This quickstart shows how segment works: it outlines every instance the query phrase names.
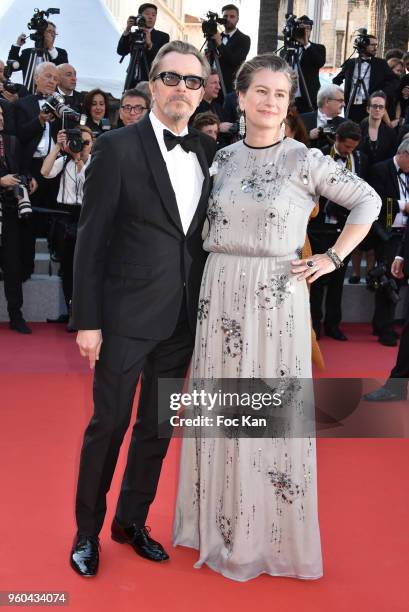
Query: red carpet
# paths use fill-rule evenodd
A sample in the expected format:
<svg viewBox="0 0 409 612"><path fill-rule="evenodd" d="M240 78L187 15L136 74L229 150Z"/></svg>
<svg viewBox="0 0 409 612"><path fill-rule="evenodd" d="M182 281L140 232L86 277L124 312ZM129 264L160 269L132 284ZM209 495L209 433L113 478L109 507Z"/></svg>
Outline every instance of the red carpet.
<svg viewBox="0 0 409 612"><path fill-rule="evenodd" d="M73 499L82 433L91 413L91 374L77 352L73 336L66 335L62 327L35 324L32 337L24 337L9 331L3 323L0 327L1 457L1 493L0 522L1 528L0 591L67 591L70 597L70 609L74 611L193 611L270 610L310 612L406 612L408 608L409 529L408 524L409 496L408 478L409 440L395 439L318 439L319 508L324 561L324 576L320 581L308 582L263 576L246 583L234 583L205 568L194 570L192 566L198 556L194 550L171 548L171 525L176 482L178 441L173 442L163 471L158 495L149 519L154 534L171 552L171 562L159 566L138 558L131 549L109 540L109 529L128 444L126 439L110 496L107 519L102 535L101 567L97 578L90 580L81 579L69 568L68 557L74 531ZM344 344L323 338L320 344L327 364L326 376L377 376L381 380L387 375L396 358L396 349L381 347L370 334L368 325L344 325L350 341Z"/></svg>

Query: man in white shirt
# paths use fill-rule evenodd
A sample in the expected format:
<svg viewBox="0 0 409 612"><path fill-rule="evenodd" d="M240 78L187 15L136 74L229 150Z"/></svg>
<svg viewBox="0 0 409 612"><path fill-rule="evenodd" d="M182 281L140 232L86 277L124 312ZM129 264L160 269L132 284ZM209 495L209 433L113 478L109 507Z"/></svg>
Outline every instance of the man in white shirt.
<svg viewBox="0 0 409 612"><path fill-rule="evenodd" d="M74 268L73 325L78 331L77 344L95 372L94 415L86 431L81 456L76 502L77 534L71 554L71 567L81 576L95 576L99 560L98 536L105 517L106 497L115 468L122 440L129 425L138 377L142 382L137 421L133 429L126 467L111 533L115 541L129 544L138 555L155 562L169 559L163 547L151 538L145 525L150 505L154 498L171 431L167 412L165 418L159 414L158 384L160 377L184 379L193 349L200 284L205 258L201 235L210 187L209 171L217 144L206 135L188 129L188 120L203 97L204 85L210 71L207 61L193 46L181 41L174 41L161 48L153 62L150 75L153 109L137 123L102 136L97 140L86 176L83 206L79 225ZM166 432L158 439L158 422L166 422Z"/></svg>

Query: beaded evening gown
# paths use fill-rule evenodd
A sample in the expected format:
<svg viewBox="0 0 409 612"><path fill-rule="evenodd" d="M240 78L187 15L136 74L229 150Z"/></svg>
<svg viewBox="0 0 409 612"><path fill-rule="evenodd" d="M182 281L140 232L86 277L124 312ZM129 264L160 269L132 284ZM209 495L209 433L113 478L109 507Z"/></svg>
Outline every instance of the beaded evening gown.
<svg viewBox="0 0 409 612"><path fill-rule="evenodd" d="M210 230L203 247L209 252L201 287L195 347L190 374L195 378L311 378L311 340L308 286L292 277L290 262L300 256L305 237L308 218L319 195L323 195L351 210L347 223L372 223L380 209L380 199L365 182L343 169L330 158L291 139L285 139L276 145L261 149L251 148L241 141L219 151L216 158L218 168L209 202L208 215ZM317 506L316 447L314 438L216 438L200 437L200 429L197 437L183 439L178 492L174 524L174 544L197 548L200 555L195 567L205 564L229 578L245 581L262 573L306 579L322 577L322 561Z"/></svg>

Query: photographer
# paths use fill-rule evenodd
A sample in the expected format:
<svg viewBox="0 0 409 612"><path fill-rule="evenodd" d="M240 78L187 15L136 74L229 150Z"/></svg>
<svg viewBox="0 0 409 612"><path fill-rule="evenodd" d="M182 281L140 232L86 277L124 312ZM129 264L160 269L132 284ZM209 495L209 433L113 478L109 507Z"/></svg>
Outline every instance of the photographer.
<svg viewBox="0 0 409 612"><path fill-rule="evenodd" d="M57 65L69 62L68 61L67 51L61 48L55 47L55 41L57 34L56 25L50 21L47 21L47 26L44 32L44 52L36 58L38 63L45 62L51 62ZM19 67L16 71L22 70L24 82L26 79L27 71L29 67L31 55L33 49L24 49L21 51L22 46L26 43L27 37L23 32L17 39L16 44L11 46L8 57L8 60L13 60L19 62Z"/></svg>
<svg viewBox="0 0 409 612"><path fill-rule="evenodd" d="M215 41L216 48L219 56L220 67L227 94L233 90L233 84L235 75L238 68L245 60L249 51L251 42L250 37L241 32L237 27L239 19L239 10L234 4L227 4L222 9L222 16L226 21L225 29L223 33L216 32L211 38Z"/></svg>
<svg viewBox="0 0 409 612"><path fill-rule="evenodd" d="M321 334L321 321L323 317L322 309L324 296L324 290L326 286L324 329L326 335L338 341L344 341L348 339L339 327L342 320L342 298L345 275L349 257L340 268L320 278L310 286L310 299L312 323L318 340ZM368 172L368 163L366 157L357 150L361 136L361 131L358 125L351 121L344 121L336 130L335 145L323 148L322 152L331 156L340 165L340 173L334 180L342 180L342 171L348 170L361 178L366 179ZM309 221L308 234L313 254L320 253L334 245L346 222L349 212L346 208L342 207L327 199L321 197L319 201L319 212L317 216Z"/></svg>
<svg viewBox="0 0 409 612"><path fill-rule="evenodd" d="M344 106L344 91L338 86L330 84L324 86L318 91L317 98L318 110L313 112L301 114L301 117L309 133L310 146L321 149L325 146L332 145L335 139L335 133L338 126L346 120L340 114Z"/></svg>
<svg viewBox="0 0 409 612"><path fill-rule="evenodd" d="M144 44L143 48L147 64L147 69L142 60L140 68L140 78L137 80L137 74L133 75L128 86L129 89L134 87L140 81L148 81L151 65L158 51L162 46L170 41L169 35L154 28L157 16L157 6L150 3L145 3L139 6L137 17L129 16L127 23L126 28L121 37L117 47L117 53L123 57L132 52L132 28L137 27L143 32L144 38Z"/></svg>
<svg viewBox="0 0 409 612"><path fill-rule="evenodd" d="M46 179L52 179L59 176L59 190L57 200L57 211L69 213L65 216L58 217L54 227L54 245L61 264L62 283L64 296L68 312L70 312L70 307L72 295L73 277L73 260L76 240L77 226L80 214L83 196L83 187L85 179L85 171L89 163L94 138L90 129L84 126L67 132L63 130L58 132L56 144L44 160L41 170L42 176ZM69 326L66 331L73 331Z"/></svg>
<svg viewBox="0 0 409 612"><path fill-rule="evenodd" d="M58 75L58 84L57 91L64 96L65 103L77 112L81 113L85 94L82 92L76 91L77 75L75 68L71 65L67 63L58 65L57 69Z"/></svg>
<svg viewBox="0 0 409 612"><path fill-rule="evenodd" d="M13 71L8 67L6 70L5 63L0 59L0 97L9 102L10 103L14 103L20 98L29 95L27 88L23 85L18 83L11 83L8 75L6 76L5 72Z"/></svg>
<svg viewBox="0 0 409 612"><path fill-rule="evenodd" d="M387 64L386 60L380 58L376 58L377 46L377 37L361 33L354 42L354 47L358 52L358 58L352 58L347 60L344 64L340 73L333 78L333 83L340 85L345 81L345 102L348 105L356 84L358 82L356 93L349 110L348 118L359 123L366 117L369 97L374 91L383 90L387 96L392 95L397 78Z"/></svg>
<svg viewBox="0 0 409 612"><path fill-rule="evenodd" d="M378 221L374 224L379 236L375 246L376 259L378 265L370 274L372 281L377 289L375 295L375 310L373 318L373 333L379 336L379 342L386 346L397 346L397 335L393 328L395 310L400 282L398 280L396 288L391 281L390 270L393 261L398 252L407 223L407 219L409 212L409 139L405 139L399 146L397 153L393 158L374 165L371 172L369 182L382 198L382 208ZM386 267L383 273L381 266Z"/></svg>
<svg viewBox="0 0 409 612"><path fill-rule="evenodd" d="M0 225L0 238L2 246L2 266L4 274L4 289L10 321L9 325L11 329L23 334L30 334L31 330L27 325L22 315L23 298L22 283L30 277L32 270L31 246L32 242L31 206L28 192L33 193L36 188L36 181L20 175L22 169L19 143L16 137L4 133L5 125L2 108L0 108L0 217L2 221Z"/></svg>
<svg viewBox="0 0 409 612"><path fill-rule="evenodd" d="M41 169L43 161L50 151L55 141L57 128L54 114L47 110L46 103L46 98L55 92L58 82L58 74L56 66L52 63L47 62L38 64L34 76L37 93L21 99L15 105L16 127L17 135L23 147L23 162L37 181L39 187L33 198L33 206L45 208L55 208L58 185L56 181L52 182L45 181L41 175ZM34 221L36 237L43 237L47 236L49 224L46 215L37 215ZM33 245L33 259L34 257L34 243Z"/></svg>
<svg viewBox="0 0 409 612"><path fill-rule="evenodd" d="M325 65L326 59L326 50L324 45L310 42L312 27L312 21L305 14L297 20L297 27L294 33L294 39L298 45L297 48L298 58L313 110L317 108L317 94L320 87L319 74L319 70ZM306 94L302 89L300 78L295 96L295 103L299 113L304 113L311 112ZM298 75L298 68L295 64L294 68Z"/></svg>

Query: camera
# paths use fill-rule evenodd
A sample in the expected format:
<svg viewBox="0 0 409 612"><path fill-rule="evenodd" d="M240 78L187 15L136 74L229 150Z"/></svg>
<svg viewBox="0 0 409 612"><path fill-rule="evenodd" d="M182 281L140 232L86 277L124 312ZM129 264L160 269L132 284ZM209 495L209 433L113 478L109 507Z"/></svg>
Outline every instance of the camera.
<svg viewBox="0 0 409 612"><path fill-rule="evenodd" d="M366 28L361 28L356 31L357 35L358 36L354 39L353 46L354 50L355 50L360 54L364 53L366 49L370 43L370 39L368 35L368 32Z"/></svg>
<svg viewBox="0 0 409 612"><path fill-rule="evenodd" d="M34 30L34 32L28 36L29 38L34 41L36 47L41 49L44 45L44 34L48 26L48 20L44 17L49 17L50 14L60 14L60 8L50 8L44 11L40 11L38 8L34 9L34 14L30 21L28 22L27 26L29 30Z"/></svg>
<svg viewBox="0 0 409 612"><path fill-rule="evenodd" d="M371 269L367 275L367 284L369 290L376 291L383 291L386 296L393 304L397 304L400 299L397 285L394 279L390 278L386 275L387 270L385 265L381 264Z"/></svg>
<svg viewBox="0 0 409 612"><path fill-rule="evenodd" d="M135 25L131 27L131 39L130 43L131 47L137 44L144 44L146 36L144 30L147 26L146 20L143 15L138 15L129 17L135 21Z"/></svg>
<svg viewBox="0 0 409 612"><path fill-rule="evenodd" d="M7 60L4 69L4 77L3 86L5 90L11 94L16 94L18 91L18 84L12 83L10 79L11 75L14 70L18 70L20 66L19 62L12 60Z"/></svg>
<svg viewBox="0 0 409 612"><path fill-rule="evenodd" d="M282 32L283 33L284 43L284 47L293 46L299 46L302 44L296 39L304 36L305 31L306 27L313 27L313 21L309 19L297 19L296 15L289 13L285 15L286 20L284 28Z"/></svg>
<svg viewBox="0 0 409 612"><path fill-rule="evenodd" d="M141 28L146 28L147 26L146 20L144 16L140 14L136 16L131 16L130 18L134 20L135 24L136 27Z"/></svg>
<svg viewBox="0 0 409 612"><path fill-rule="evenodd" d="M219 18L218 14L210 11L209 10L206 16L208 18L202 22L202 31L205 37L210 38L217 33L217 24L221 25L226 26L228 21L227 19L223 17Z"/></svg>
<svg viewBox="0 0 409 612"><path fill-rule="evenodd" d="M62 119L62 129L66 130L67 140L67 144L72 153L78 153L82 151L83 147L83 143L80 130L78 129L78 125L85 125L86 121L86 116L79 113L66 104L63 96L56 92L46 98L43 109L51 113L56 117Z"/></svg>
<svg viewBox="0 0 409 612"><path fill-rule="evenodd" d="M24 175L16 175L16 177L19 181L19 184L11 188L13 195L18 201L17 206L18 218L24 221L29 219L32 213L32 209L28 193L30 188L29 185L31 177Z"/></svg>

